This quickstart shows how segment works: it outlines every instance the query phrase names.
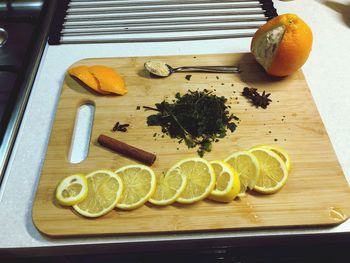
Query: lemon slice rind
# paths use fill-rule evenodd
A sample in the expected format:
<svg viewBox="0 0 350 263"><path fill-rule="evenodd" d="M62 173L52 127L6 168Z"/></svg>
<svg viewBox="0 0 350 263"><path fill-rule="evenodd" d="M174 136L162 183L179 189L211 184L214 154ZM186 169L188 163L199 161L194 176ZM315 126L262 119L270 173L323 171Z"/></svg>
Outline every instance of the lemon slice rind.
<svg viewBox="0 0 350 263"><path fill-rule="evenodd" d="M256 148L264 148L274 152L281 157L284 162L285 162L288 172L290 172L292 167L291 160L290 156L287 151L280 147L274 145L264 144L258 144L260 145L256 145L250 148L250 150Z"/></svg>
<svg viewBox="0 0 350 263"><path fill-rule="evenodd" d="M121 203L122 198L116 203L116 207L119 209L124 210L132 210L140 207L147 202L154 193L155 192L156 182L156 177L152 169L147 166L138 164L134 164L136 165L129 165L122 167L115 171L116 174L120 176L120 177L123 182L125 194L128 191L129 187L123 178L124 177L120 174L123 172L128 169L137 168L137 169L146 170L151 177L149 191L136 202L131 204Z"/></svg>
<svg viewBox="0 0 350 263"><path fill-rule="evenodd" d="M214 187L214 188L210 194L209 193L208 199L219 202L230 202L237 196L240 191L240 182L238 174L236 170L228 164L222 161L217 160L209 162L210 163L214 169L215 164L220 166L222 170L221 170L219 175L216 174L216 185L220 179L219 176L221 176L225 173L229 176L229 180L224 190L219 190Z"/></svg>
<svg viewBox="0 0 350 263"><path fill-rule="evenodd" d="M253 154L257 151L261 151L265 153L271 157L278 162L283 173L283 176L281 180L277 182L274 178L273 176L268 175L264 169L264 163L258 158L260 165L262 169L260 176L262 176L266 175L270 180L271 181L275 181L276 185L273 187L267 187L261 186L257 184L254 186L254 190L261 193L266 194L271 194L275 193L281 189L285 184L287 182L288 176L288 171L285 163L279 155L272 151L262 147L257 147L250 150L249 151Z"/></svg>
<svg viewBox="0 0 350 263"><path fill-rule="evenodd" d="M159 182L161 181L157 179L157 184L154 195L148 200L151 204L162 206L171 204L175 202L181 194L185 188L187 183L187 179L185 175L184 174L180 174L178 175L181 181L180 185L176 188L172 187L169 184L165 185L167 180L171 174L170 169L164 176L164 178L160 179L164 181L163 182ZM175 191L173 195L171 197L171 195L166 198L162 198L156 199L156 195L157 191L165 191L170 190L166 188L170 188L174 191ZM157 189L162 187L167 189ZM162 176L164 175L159 175Z"/></svg>
<svg viewBox="0 0 350 263"><path fill-rule="evenodd" d="M88 180L97 174L103 173L113 178L115 178L118 183L118 188L115 193L115 198L108 207L104 209L97 213L91 213L87 211L80 208L79 206L81 203L74 205L73 207L75 211L84 216L93 218L102 216L113 210L113 209L120 198L123 190L123 185L122 180L119 178L120 177L111 171L107 170L96 170L86 175L86 179ZM88 192L92 192L92 190Z"/></svg>
<svg viewBox="0 0 350 263"><path fill-rule="evenodd" d="M70 206L77 204L83 201L86 197L88 193L88 185L86 177L82 174L74 174L63 179L59 184L56 189L56 198L57 200L61 205ZM76 184L81 187L79 193L73 196L66 197L64 194L71 194L69 188L70 188L75 184Z"/></svg>
<svg viewBox="0 0 350 263"><path fill-rule="evenodd" d="M187 180L187 184L185 188L176 201L183 204L191 204L198 201L205 199L208 196L215 186L215 176L214 171L212 167L209 162L204 159L196 157L194 158L188 158L180 161L173 166L169 169L170 171L174 169L181 169L181 165L182 165L188 162L200 163L204 164L207 169L209 177L209 180L207 184L201 194L196 196L192 198L185 198L181 195L187 191L191 191L191 188L196 185L192 183L192 178L196 178L196 175L190 174L186 174ZM195 165L192 170L193 171Z"/></svg>
<svg viewBox="0 0 350 263"><path fill-rule="evenodd" d="M238 172L240 180L240 187L241 185L240 191L238 195L239 197L243 197L247 194L245 193L248 189L252 190L254 187L259 176L260 172L260 167L259 163L257 159L253 154L248 151L237 151L232 154L225 159L224 162L228 163L230 165ZM240 156L245 156L249 158L250 165L251 164L254 168L254 173L247 176L244 172L244 175L240 170L241 167L237 167L232 163L232 159L238 158ZM249 181L246 184L245 181Z"/></svg>

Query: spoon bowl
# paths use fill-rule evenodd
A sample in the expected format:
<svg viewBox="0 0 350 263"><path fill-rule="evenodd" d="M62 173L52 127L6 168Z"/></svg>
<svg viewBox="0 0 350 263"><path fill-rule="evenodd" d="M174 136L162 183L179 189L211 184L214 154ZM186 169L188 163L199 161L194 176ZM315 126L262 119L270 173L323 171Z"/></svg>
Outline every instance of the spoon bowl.
<svg viewBox="0 0 350 263"><path fill-rule="evenodd" d="M174 68L167 64L163 62L159 61L149 61L144 64L145 69L153 75L164 78L169 76L174 73L179 72L195 72L220 73L239 73L240 71L239 67L237 66L185 66Z"/></svg>

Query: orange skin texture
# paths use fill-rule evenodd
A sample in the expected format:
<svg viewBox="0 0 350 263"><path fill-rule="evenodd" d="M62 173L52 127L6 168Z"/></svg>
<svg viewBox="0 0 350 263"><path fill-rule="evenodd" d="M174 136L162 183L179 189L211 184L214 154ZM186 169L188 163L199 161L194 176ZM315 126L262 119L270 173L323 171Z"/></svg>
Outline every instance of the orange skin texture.
<svg viewBox="0 0 350 263"><path fill-rule="evenodd" d="M275 76L283 77L293 73L302 67L307 60L312 49L313 35L309 26L295 14L285 14L276 17L268 21L267 23L260 27L253 37L251 47L260 36L273 29L282 25L285 25L285 32L279 46L267 71L268 74Z"/></svg>
<svg viewBox="0 0 350 263"><path fill-rule="evenodd" d="M68 73L72 76L76 77L89 87L97 92L100 92L100 85L97 79L89 72L89 68L86 66L78 66L68 70Z"/></svg>
<svg viewBox="0 0 350 263"><path fill-rule="evenodd" d="M115 71L111 68L104 66L97 65L92 67L84 66L80 66L74 67L68 70L68 73L72 76L76 77L90 88L99 93L103 95L107 95L113 93L120 95L123 95L127 93L127 90L123 78Z"/></svg>
<svg viewBox="0 0 350 263"><path fill-rule="evenodd" d="M127 90L125 86L125 83L122 77L115 71L112 68L104 66L96 65L97 66L93 66L89 67L89 71L92 75L98 79L102 90L106 92L117 93L115 94L123 95L127 93Z"/></svg>

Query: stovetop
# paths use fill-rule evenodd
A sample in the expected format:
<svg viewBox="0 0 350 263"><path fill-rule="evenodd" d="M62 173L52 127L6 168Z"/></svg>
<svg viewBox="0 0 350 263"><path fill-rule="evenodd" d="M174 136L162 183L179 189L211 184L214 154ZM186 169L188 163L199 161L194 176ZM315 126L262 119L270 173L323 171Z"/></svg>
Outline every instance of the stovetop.
<svg viewBox="0 0 350 263"><path fill-rule="evenodd" d="M47 35L43 31L45 14L44 10L49 1L40 0L36 1L32 0L17 0L15 1L0 1L0 32L3 28L7 33L6 40L2 46L0 37L0 184L4 172L25 107L37 69L36 65L40 59L43 48L43 44L46 40Z"/></svg>
<svg viewBox="0 0 350 263"><path fill-rule="evenodd" d="M0 91L0 102L1 100L0 109L0 142L2 139L9 120L9 114L16 98L20 84L20 79L25 69L25 66L27 62L34 36L35 24L33 23L28 23L13 21L2 20L2 16L0 19L0 27L6 30L9 36L5 44L0 49Z"/></svg>

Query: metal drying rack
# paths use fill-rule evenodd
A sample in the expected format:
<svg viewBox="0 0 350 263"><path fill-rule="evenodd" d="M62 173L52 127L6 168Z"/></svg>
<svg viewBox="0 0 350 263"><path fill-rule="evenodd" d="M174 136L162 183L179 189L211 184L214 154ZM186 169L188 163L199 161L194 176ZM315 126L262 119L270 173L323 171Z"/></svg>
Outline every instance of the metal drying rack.
<svg viewBox="0 0 350 263"><path fill-rule="evenodd" d="M49 44L53 45L64 44L105 43L150 42L198 40L217 39L251 37L258 28L268 20L278 15L271 0L153 0L62 0L56 2L56 14L50 31Z"/></svg>

